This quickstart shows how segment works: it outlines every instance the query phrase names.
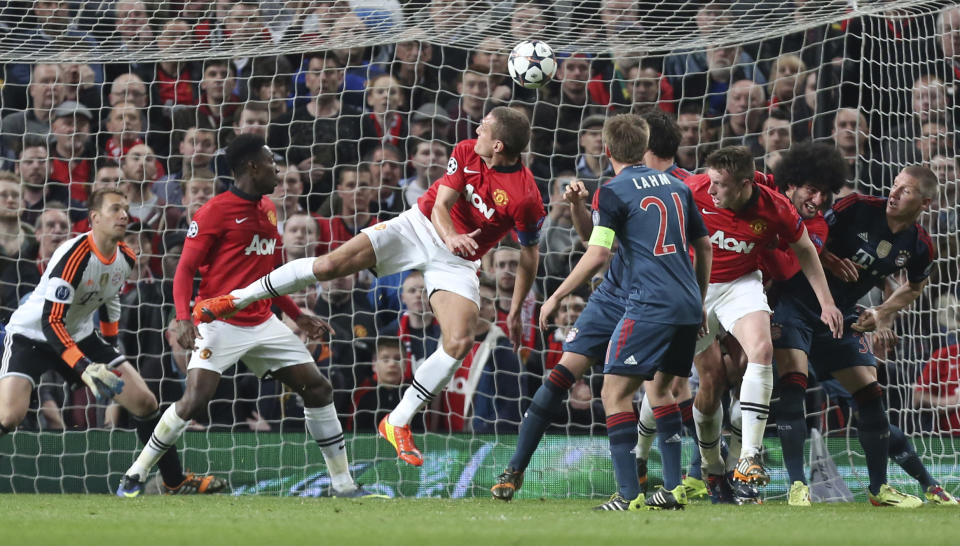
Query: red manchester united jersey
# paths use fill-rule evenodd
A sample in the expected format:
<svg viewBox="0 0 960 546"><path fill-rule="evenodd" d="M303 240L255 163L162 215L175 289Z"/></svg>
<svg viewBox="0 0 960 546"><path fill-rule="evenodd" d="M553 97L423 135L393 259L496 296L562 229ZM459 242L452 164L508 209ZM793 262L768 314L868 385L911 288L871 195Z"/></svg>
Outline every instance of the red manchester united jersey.
<svg viewBox="0 0 960 546"><path fill-rule="evenodd" d="M419 210L429 219L436 199L439 184L447 186L462 194L451 210L451 218L458 233L465 234L480 228L480 233L474 238L479 247L473 255L463 257L469 260L479 259L501 240L512 229L516 230L521 244L527 246L538 245L540 227L546 214L539 191L530 170L519 163L510 167L498 167L490 168L474 150L476 140L465 140L457 144L449 161L446 174L434 183L418 201Z"/></svg>
<svg viewBox="0 0 960 546"><path fill-rule="evenodd" d="M231 190L216 196L198 210L190 224L175 278L175 302L178 318L189 318L189 284L185 298L181 292L184 280L191 284L195 270L199 270L201 277L198 297L205 300L246 286L274 270L279 264L281 253L275 206L268 197L247 196L232 186ZM258 325L269 318L272 299L265 299L253 303L225 321L238 326Z"/></svg>
<svg viewBox="0 0 960 546"><path fill-rule="evenodd" d="M729 282L759 269L759 250L770 245L778 236L780 241L793 244L803 235L804 226L796 210L786 197L763 185L754 184L753 194L743 209L738 211L716 207L708 191L710 180L706 173L686 178L685 183L692 189L696 204L701 213L714 248L710 283Z"/></svg>
<svg viewBox="0 0 960 546"><path fill-rule="evenodd" d="M774 248L763 249L760 255L760 264L764 281L769 280L777 281L790 279L802 270L798 258L786 242L779 241L779 245ZM828 226L822 214L818 212L817 216L802 221L813 244L819 254L821 252L828 235Z"/></svg>

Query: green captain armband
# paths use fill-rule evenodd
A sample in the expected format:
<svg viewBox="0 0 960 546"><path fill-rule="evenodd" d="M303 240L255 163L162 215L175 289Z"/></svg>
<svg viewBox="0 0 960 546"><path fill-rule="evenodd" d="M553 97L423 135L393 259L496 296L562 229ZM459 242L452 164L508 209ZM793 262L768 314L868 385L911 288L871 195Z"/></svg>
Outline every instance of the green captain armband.
<svg viewBox="0 0 960 546"><path fill-rule="evenodd" d="M615 232L607 227L599 226L595 226L592 231L588 244L602 246L608 249L612 247L615 237Z"/></svg>

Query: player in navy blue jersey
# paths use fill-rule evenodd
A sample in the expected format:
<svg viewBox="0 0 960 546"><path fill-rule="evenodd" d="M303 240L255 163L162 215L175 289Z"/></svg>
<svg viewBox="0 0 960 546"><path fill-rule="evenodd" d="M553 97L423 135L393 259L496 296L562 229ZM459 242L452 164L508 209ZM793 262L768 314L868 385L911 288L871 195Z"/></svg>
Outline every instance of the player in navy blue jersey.
<svg viewBox="0 0 960 546"><path fill-rule="evenodd" d="M543 305L540 318L542 328L567 294L586 282L607 263L615 237L620 241L628 284L620 285L626 294L626 308L609 341L604 368L603 398L612 460L618 491L597 510L636 510L644 508L682 508L686 503L685 491L678 479L672 490L662 489L645 500L639 484L633 451L638 436L633 397L645 380L652 380L647 389L657 420L657 432L679 436L681 424L680 413L670 387L675 376L689 376L696 342L706 321L703 303L709 281L712 251L705 226L695 205L691 191L683 182L641 164L648 139L648 124L638 116L623 114L608 119L603 128L604 147L617 176L598 190L595 224L586 252L571 273ZM679 457L664 456L665 465L675 464L677 468L664 468L664 476L679 475ZM689 257L689 246L695 249L696 273ZM679 456L679 443L673 445Z"/></svg>
<svg viewBox="0 0 960 546"><path fill-rule="evenodd" d="M560 411L565 395L576 381L594 365L602 361L611 335L624 313L626 293L622 278L626 271L622 247L615 253L599 287L592 294L585 309L571 329L564 343L561 358L537 391L521 425L516 450L508 466L491 489L494 499L510 501L523 482L523 474L547 427ZM650 123L649 146L643 157L644 164L654 169L670 173L681 180L690 174L672 163L680 141L680 131L674 120L664 114L663 118L649 119ZM563 198L570 204L574 226L582 241L588 241L593 227L591 215L583 202L588 193L582 182L575 181L567 189ZM641 471L641 481L646 479L645 460L637 462ZM689 413L693 402L688 400L687 407Z"/></svg>
<svg viewBox="0 0 960 546"><path fill-rule="evenodd" d="M830 290L847 323L851 325L838 340L819 321L820 308L806 279L798 275L787 281L774 311L773 320L775 361L792 369L805 369L808 359L819 378L834 377L852 394L859 408L858 436L865 453L869 476L869 499L873 505L912 508L923 504L919 498L899 492L887 484L887 460L890 438L889 422L883 403L883 392L877 380L876 364L866 332L872 332L873 342L892 343L897 339L891 327L896 314L919 297L928 278L935 253L930 237L916 220L936 197L938 189L936 175L926 167L908 166L897 175L888 199L853 194L837 202L825 216L829 229L829 236L821 257L825 267ZM905 270L908 282L898 288L878 306L858 314L856 302L899 270Z"/></svg>

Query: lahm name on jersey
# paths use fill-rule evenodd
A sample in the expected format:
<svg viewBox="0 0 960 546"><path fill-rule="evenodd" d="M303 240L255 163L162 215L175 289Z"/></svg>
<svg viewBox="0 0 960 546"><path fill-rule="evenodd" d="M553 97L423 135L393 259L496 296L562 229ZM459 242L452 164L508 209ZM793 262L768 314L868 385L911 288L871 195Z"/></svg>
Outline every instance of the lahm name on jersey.
<svg viewBox="0 0 960 546"><path fill-rule="evenodd" d="M672 184L672 182L666 174L656 174L658 175L644 176L637 178L632 178L634 186L638 189L645 189L654 188L662 186L668 186Z"/></svg>

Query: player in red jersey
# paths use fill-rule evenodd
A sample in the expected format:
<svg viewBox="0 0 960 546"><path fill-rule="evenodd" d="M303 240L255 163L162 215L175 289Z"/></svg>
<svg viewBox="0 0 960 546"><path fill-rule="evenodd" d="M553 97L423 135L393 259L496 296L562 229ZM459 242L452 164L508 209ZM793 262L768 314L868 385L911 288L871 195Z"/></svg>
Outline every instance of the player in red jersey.
<svg viewBox="0 0 960 546"><path fill-rule="evenodd" d="M478 139L460 142L454 149L445 174L418 200L418 206L387 222L368 227L350 241L323 257L294 260L243 289L195 304L194 316L204 322L233 313L263 299L297 291L308 285L371 269L381 276L411 269L422 270L432 309L441 327L443 344L421 364L398 406L379 423L378 432L395 447L399 458L418 467L423 459L414 442L408 426L415 414L445 387L473 345L479 310L478 260L512 230L516 230L522 249L508 320L510 337L517 349L522 337L521 313L524 300L532 285L538 264L539 230L546 212L531 172L519 160L530 139L530 123L524 115L507 107L496 107L483 119L477 130Z"/></svg>
<svg viewBox="0 0 960 546"><path fill-rule="evenodd" d="M211 296L233 287L242 286L273 270L280 260L276 209L269 197L279 180L278 168L262 137L254 135L240 135L228 146L226 157L236 181L229 191L216 196L198 210L189 228L174 280L178 340L182 346L193 350L188 366L187 385L183 397L165 411L143 451L125 474L118 495L137 496L150 469L169 447L175 444L193 416L207 407L224 371L242 359L247 367L259 376L269 374L284 383L303 398L305 426L322 451L331 479L333 496L358 497L375 495L355 485L350 474L342 430L332 398L332 386L322 375L302 341L270 311L270 301L257 301L228 318L197 327L190 319L189 305L194 277L198 270L201 274L200 297ZM272 298L311 338L318 338L331 329L328 324L314 316L303 314L288 296Z"/></svg>
<svg viewBox="0 0 960 546"><path fill-rule="evenodd" d="M735 496L742 502L756 501L755 484L765 485L770 480L757 455L761 446L773 384L770 310L765 298L759 267L759 250L777 239L786 242L797 255L802 268L815 290L823 311L820 317L837 336L842 328L842 316L833 302L816 251L794 206L779 192L754 182L753 158L745 147L725 147L707 157L707 173L690 177L685 181L691 188L715 249L706 305L710 334L698 340L695 362L701 381L695 402L694 415L703 463L708 475L708 486L715 501L730 501L723 477L724 465L720 451L720 431L722 424L721 394L726 387L724 370L715 364L721 361L716 336L722 329L733 334L749 359L741 387L740 400L743 417L743 443L733 482Z"/></svg>

